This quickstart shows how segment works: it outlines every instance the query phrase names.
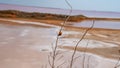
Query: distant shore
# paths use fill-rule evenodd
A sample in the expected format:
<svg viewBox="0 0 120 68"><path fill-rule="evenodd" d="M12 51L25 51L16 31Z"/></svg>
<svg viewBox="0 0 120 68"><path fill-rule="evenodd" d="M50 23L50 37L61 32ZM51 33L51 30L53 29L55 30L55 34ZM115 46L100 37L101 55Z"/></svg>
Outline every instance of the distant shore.
<svg viewBox="0 0 120 68"><path fill-rule="evenodd" d="M41 20L39 21L44 20L42 21L47 20L49 20L54 21L52 20L57 21L64 21L67 17L68 15L53 14L47 13L43 13L33 12L29 13L31 12L26 12L15 10L1 10L0 13L0 18L17 18L28 19ZM89 17L82 15L74 15L70 16L71 17L67 20L70 22L80 22L86 20L97 20L112 21L120 21L120 18L103 18L93 17Z"/></svg>

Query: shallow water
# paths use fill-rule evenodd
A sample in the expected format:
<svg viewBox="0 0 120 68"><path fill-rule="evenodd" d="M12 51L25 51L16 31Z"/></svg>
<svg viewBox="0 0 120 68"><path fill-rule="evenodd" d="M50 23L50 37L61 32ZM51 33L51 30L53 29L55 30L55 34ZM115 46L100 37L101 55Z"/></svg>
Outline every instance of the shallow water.
<svg viewBox="0 0 120 68"><path fill-rule="evenodd" d="M120 21L95 21L94 28L101 28L114 29L120 29ZM73 26L78 27L91 27L93 22L94 21L85 21L81 22L73 24Z"/></svg>
<svg viewBox="0 0 120 68"><path fill-rule="evenodd" d="M38 12L47 13L60 14L69 14L69 11L71 10L64 9L50 8L46 8L36 7L24 6L12 5L4 4L0 4L0 10L17 10L31 12ZM114 18L120 18L120 13L116 12L105 12L95 11L91 11L77 10L73 10L72 15L82 15L80 14L90 17L101 17Z"/></svg>

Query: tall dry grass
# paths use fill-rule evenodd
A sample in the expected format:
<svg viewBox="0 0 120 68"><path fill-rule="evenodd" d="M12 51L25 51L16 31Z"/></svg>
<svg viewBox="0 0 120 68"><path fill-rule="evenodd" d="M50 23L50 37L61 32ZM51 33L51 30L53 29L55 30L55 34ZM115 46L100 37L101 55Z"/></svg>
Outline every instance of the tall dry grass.
<svg viewBox="0 0 120 68"><path fill-rule="evenodd" d="M64 64L63 62L62 64L59 65L59 66L55 66L55 61L56 61L56 58L59 54L57 50L58 47L58 41L59 41L59 38L62 35L62 31L65 26L65 25L69 19L71 15L72 12L72 7L71 4L67 0L64 1L67 3L67 5L70 7L70 11L66 19L64 20L64 22L62 23L62 26L60 27L60 29L57 35L55 45L54 47L52 47L52 53L49 55L48 60L49 60L49 64L51 66L51 68L59 68L62 64ZM95 21L93 20L93 22L90 28L86 29L86 30L81 38L76 44L73 51L73 53L71 58L70 65L68 66L68 68L73 68L73 63L75 58L75 54L76 54L77 48L79 44L84 38L89 30L91 30L93 28ZM85 54L84 54L84 58L83 58L83 68L84 68ZM84 52L85 53L85 51ZM61 59L62 57L60 59ZM52 60L51 59L52 59ZM50 61L51 60L51 61Z"/></svg>

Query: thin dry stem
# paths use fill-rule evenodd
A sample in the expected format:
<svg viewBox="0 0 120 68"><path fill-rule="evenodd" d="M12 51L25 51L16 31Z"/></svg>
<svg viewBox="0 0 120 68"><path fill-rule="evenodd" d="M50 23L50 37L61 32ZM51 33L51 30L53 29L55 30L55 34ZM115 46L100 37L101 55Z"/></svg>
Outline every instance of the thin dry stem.
<svg viewBox="0 0 120 68"><path fill-rule="evenodd" d="M95 21L93 19L93 23L91 27L87 29L81 38L77 43L74 49L74 52L73 52L70 64L70 68L74 67L73 66L74 57L76 53L77 49L77 48L79 44L84 38L86 36L87 32L93 28Z"/></svg>
<svg viewBox="0 0 120 68"><path fill-rule="evenodd" d="M68 1L66 0L65 1L71 9L68 16L63 23L60 29L56 39L55 46L53 50L52 63L52 68L55 68L55 65L56 55L59 55L55 53L57 53L57 48L58 46L59 36L63 35L62 34L62 30L65 25L65 24L68 20L69 19L72 12L72 7Z"/></svg>

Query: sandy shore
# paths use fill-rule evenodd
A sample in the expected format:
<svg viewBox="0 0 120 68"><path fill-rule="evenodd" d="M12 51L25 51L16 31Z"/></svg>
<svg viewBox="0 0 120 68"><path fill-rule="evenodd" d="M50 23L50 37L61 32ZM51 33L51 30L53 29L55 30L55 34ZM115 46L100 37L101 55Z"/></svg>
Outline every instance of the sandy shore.
<svg viewBox="0 0 120 68"><path fill-rule="evenodd" d="M51 45L55 42L56 38L57 32L59 29L59 25L60 25L62 21L48 21L43 20L39 21L34 20L18 19L14 19L14 21L10 19L1 19L0 22L0 39L0 63L0 68L42 68L42 66L44 67L47 65L48 68L50 68L48 61L48 56L51 51ZM93 29L89 31L85 37L85 38L79 45L77 49L76 57L80 56L75 62L74 67L78 68L82 68L84 55L83 54L85 53L82 52L86 51L86 57L85 64L86 68L88 68L87 66L89 65L89 68L112 68L114 67L119 57L120 43L120 30L106 29ZM69 26L68 26L63 29L63 34L60 39L59 42L59 46L58 50L60 50L60 52L64 52L60 55L59 56L57 62L56 60L56 65L62 64L64 60L65 62L62 66L62 68L67 68L68 65L69 67L70 58L71 60L71 55L73 52L74 47L76 43L81 37L85 31L87 29L85 28L81 28ZM87 48L86 45L86 44L89 39L89 44ZM30 24L26 22L32 22L35 24ZM61 59L59 59L61 55L62 56L64 57Z"/></svg>

